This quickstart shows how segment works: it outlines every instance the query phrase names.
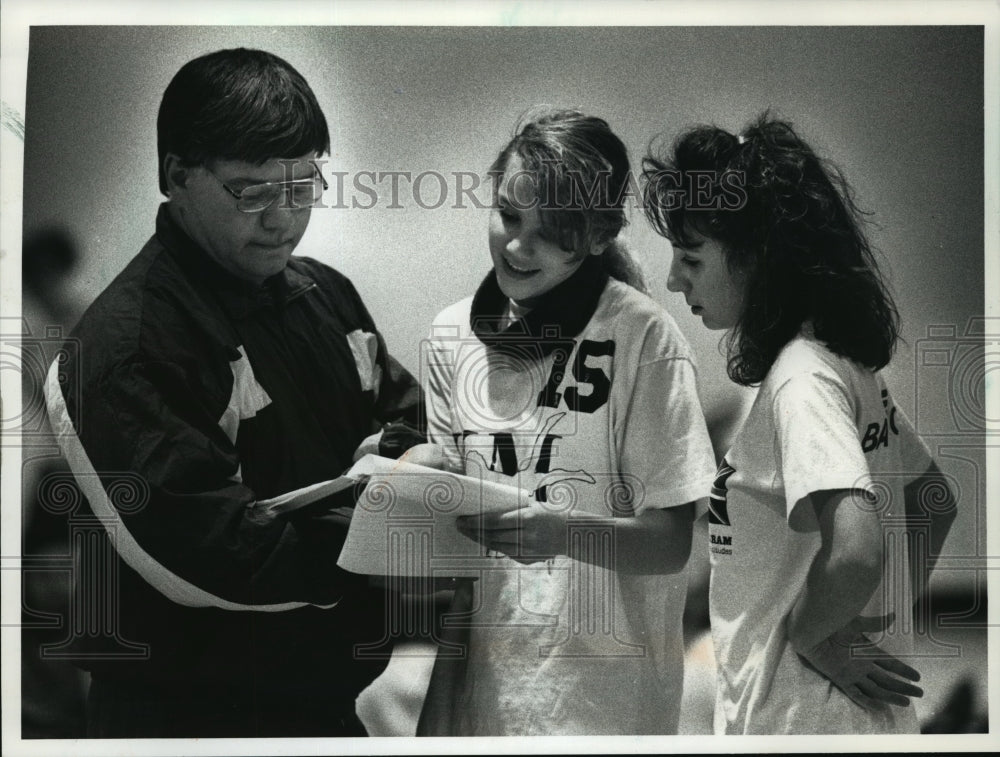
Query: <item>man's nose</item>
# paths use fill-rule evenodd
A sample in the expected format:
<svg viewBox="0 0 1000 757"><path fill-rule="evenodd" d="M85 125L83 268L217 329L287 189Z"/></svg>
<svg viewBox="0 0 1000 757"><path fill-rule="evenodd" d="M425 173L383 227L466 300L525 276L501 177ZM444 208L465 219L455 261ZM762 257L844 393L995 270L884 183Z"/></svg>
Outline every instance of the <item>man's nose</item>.
<svg viewBox="0 0 1000 757"><path fill-rule="evenodd" d="M278 229L288 227L293 223L296 213L303 211L293 204L293 199L288 192L283 192L275 201L261 212L261 224L268 229Z"/></svg>

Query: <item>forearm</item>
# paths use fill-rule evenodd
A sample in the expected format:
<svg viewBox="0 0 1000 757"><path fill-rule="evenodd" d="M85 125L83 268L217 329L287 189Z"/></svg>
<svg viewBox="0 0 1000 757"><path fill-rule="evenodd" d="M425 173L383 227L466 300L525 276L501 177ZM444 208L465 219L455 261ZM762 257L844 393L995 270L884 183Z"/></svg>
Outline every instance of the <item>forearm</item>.
<svg viewBox="0 0 1000 757"><path fill-rule="evenodd" d="M797 651L802 652L808 650L840 629L860 614L879 584L880 575L868 566L839 561L821 553L812 564L804 589L789 615L787 629L790 642Z"/></svg>
<svg viewBox="0 0 1000 757"><path fill-rule="evenodd" d="M839 497L840 503L848 502L847 507L838 509L827 501L826 511L820 511L823 546L810 568L806 584L787 620L787 632L792 649L857 705L865 709L880 710L888 703L898 706L909 706L910 698L922 696L923 691L912 683L920 679L919 672L875 646L874 657L855 657L851 652L856 645L872 645L865 633L883 631L885 618L865 618L860 615L881 580L881 530L874 514L850 503L850 495Z"/></svg>
<svg viewBox="0 0 1000 757"><path fill-rule="evenodd" d="M927 591L930 576L943 550L944 543L956 516L956 502L952 493L938 467L933 463L925 474L907 486L904 491L908 531L911 545L910 560L911 583L914 601L918 601Z"/></svg>
<svg viewBox="0 0 1000 757"><path fill-rule="evenodd" d="M800 653L809 650L859 616L880 583L882 568L882 532L880 524L874 514L856 505L850 493L840 492L815 505L820 521L821 547L810 568L805 585L788 618L787 631L792 646Z"/></svg>
<svg viewBox="0 0 1000 757"><path fill-rule="evenodd" d="M617 517L593 514L584 509L570 513L552 510L543 503L534 502L503 512L457 518L457 526L460 532L490 549L500 552L519 562L531 564L560 555L567 555L575 560L626 573L641 574L661 574L679 572L685 565L689 556L694 507L692 503L668 508L645 510L637 516Z"/></svg>
<svg viewBox="0 0 1000 757"><path fill-rule="evenodd" d="M249 507L238 507L228 519L223 516L229 505L207 494L191 498L191 508L174 498L156 492L144 511L144 522L123 521L130 535L155 564L138 572L159 589L165 570L204 592L206 606L230 607L236 605L247 607L301 603L327 605L336 601L353 581L352 576L337 568L336 561L350 521L335 506L350 499L352 493L349 489L340 496L326 497L287 516L264 517Z"/></svg>
<svg viewBox="0 0 1000 757"><path fill-rule="evenodd" d="M385 351L384 343L379 336L379 356L382 373L375 410L375 419L383 423L405 422L422 435L425 431L424 422L425 413L422 406L424 401L423 392L417 381L401 364Z"/></svg>
<svg viewBox="0 0 1000 757"><path fill-rule="evenodd" d="M636 517L595 517L581 516L570 519L567 531L567 554L575 559L629 574L667 574L680 572L687 563L690 552L694 508L692 503L677 507L647 510Z"/></svg>

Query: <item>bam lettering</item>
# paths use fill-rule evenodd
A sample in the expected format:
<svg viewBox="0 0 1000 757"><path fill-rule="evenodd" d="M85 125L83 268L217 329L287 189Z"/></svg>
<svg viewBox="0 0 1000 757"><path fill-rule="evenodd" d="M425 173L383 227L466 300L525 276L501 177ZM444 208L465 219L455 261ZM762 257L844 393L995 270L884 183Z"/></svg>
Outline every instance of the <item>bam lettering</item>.
<svg viewBox="0 0 1000 757"><path fill-rule="evenodd" d="M862 440L862 449L865 454L883 446L888 447L889 443L889 436L890 430L894 436L899 433L895 423L896 408L892 407L886 419L881 423L876 422L868 425Z"/></svg>

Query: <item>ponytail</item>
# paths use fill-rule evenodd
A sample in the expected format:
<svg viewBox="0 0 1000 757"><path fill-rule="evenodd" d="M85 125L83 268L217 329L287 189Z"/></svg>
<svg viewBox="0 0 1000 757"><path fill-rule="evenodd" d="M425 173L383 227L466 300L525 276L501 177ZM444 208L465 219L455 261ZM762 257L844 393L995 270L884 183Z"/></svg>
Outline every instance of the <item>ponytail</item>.
<svg viewBox="0 0 1000 757"><path fill-rule="evenodd" d="M645 294L649 294L646 278L640 264L632 254L624 240L619 237L614 239L609 243L600 257L606 272L612 277L628 285Z"/></svg>

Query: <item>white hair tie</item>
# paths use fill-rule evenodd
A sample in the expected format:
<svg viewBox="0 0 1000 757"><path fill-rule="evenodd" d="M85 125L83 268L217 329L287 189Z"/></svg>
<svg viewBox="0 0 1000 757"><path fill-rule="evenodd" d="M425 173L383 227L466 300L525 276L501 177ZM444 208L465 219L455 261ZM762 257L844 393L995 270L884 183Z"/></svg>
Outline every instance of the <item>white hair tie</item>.
<svg viewBox="0 0 1000 757"><path fill-rule="evenodd" d="M737 136L737 140L739 145L743 145L746 141L746 137L742 134Z"/></svg>

